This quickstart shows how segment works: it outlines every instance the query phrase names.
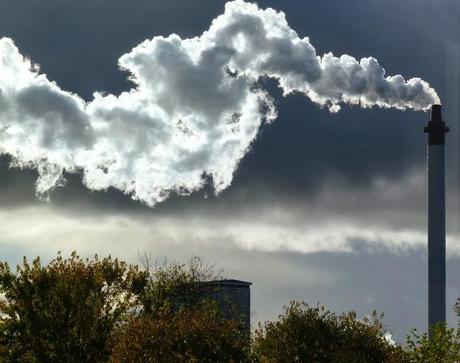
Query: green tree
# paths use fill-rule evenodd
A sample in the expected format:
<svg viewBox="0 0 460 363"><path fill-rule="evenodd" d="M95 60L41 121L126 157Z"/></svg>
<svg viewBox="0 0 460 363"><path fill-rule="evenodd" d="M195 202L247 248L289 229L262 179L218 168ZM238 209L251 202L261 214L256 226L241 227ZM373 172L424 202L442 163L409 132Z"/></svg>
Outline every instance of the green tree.
<svg viewBox="0 0 460 363"><path fill-rule="evenodd" d="M261 323L255 333L253 343L254 359L261 362L345 362L350 363L357 362L361 363L372 362L408 362L408 357L401 347L394 345L387 340L385 331L380 318L375 313L369 318L358 320L354 312L337 315L320 306L312 307L302 302L292 302L280 316L278 321Z"/></svg>
<svg viewBox="0 0 460 363"><path fill-rule="evenodd" d="M436 362L449 363L460 362L460 325L456 328L451 328L444 324L436 324L429 332L419 333L416 329L412 330L411 334L406 337L406 345L405 349L410 356L410 362L417 363ZM460 316L460 300L459 298L454 306L454 311L459 318Z"/></svg>
<svg viewBox="0 0 460 363"><path fill-rule="evenodd" d="M5 296L0 305L0 358L7 362L102 362L108 360L110 352L109 342L114 329L133 306L134 297L141 293L147 282L147 277L136 268L116 259L106 258L100 259L96 256L91 260L83 260L74 252L69 259L64 259L60 254L46 266L42 266L39 257L30 265L24 257L22 266L18 266L15 274L6 263L0 263L0 292Z"/></svg>
<svg viewBox="0 0 460 363"><path fill-rule="evenodd" d="M460 332L458 329L450 328L443 324L438 324L431 328L430 334L426 333L421 334L414 330L412 332L407 338L407 342L406 349L409 354L411 359L410 361L416 363L425 363L429 362L438 363L452 363L460 361Z"/></svg>

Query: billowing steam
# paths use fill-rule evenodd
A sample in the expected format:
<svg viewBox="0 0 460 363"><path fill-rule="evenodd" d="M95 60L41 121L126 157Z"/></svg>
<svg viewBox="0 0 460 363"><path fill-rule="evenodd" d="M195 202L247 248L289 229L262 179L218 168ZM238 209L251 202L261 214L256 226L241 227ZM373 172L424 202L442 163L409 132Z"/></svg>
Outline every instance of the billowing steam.
<svg viewBox="0 0 460 363"><path fill-rule="evenodd" d="M275 120L276 114L272 99L264 90L253 85L262 76L276 79L286 95L292 92L300 92L314 102L336 113L344 103L368 107L376 106L403 109L425 110L439 101L437 94L425 81L415 77L407 81L401 76L385 77L385 71L374 58L364 58L359 61L348 55L337 57L330 53L318 57L308 38L300 38L287 23L284 14L271 9L261 10L256 5L237 0L227 3L224 14L214 19L210 28L199 37L184 40L174 34L166 38L160 36L144 42L119 59L119 67L130 72L135 88L118 96L96 92L92 101L87 103L77 95L63 90L39 71L37 67L23 57L10 39L0 39L0 154L12 155L14 167L38 169L37 193L46 197L48 191L64 183L63 172L82 173L84 183L89 189L100 190L114 187L151 206L166 199L170 193L186 194L201 189L207 177L211 177L216 194L229 186L235 169L255 138L262 123Z"/></svg>

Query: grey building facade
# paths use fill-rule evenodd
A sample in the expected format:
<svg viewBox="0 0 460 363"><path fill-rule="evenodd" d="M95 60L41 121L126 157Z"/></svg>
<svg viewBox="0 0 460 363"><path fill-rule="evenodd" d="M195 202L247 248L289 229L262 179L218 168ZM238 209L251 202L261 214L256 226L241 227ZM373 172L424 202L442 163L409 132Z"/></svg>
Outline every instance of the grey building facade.
<svg viewBox="0 0 460 363"><path fill-rule="evenodd" d="M205 282L204 284L207 288L205 289L206 293L211 299L215 300L226 318L242 322L246 330L249 332L251 327L250 316L251 301L250 290L252 283L233 279L227 279L225 280L220 280Z"/></svg>

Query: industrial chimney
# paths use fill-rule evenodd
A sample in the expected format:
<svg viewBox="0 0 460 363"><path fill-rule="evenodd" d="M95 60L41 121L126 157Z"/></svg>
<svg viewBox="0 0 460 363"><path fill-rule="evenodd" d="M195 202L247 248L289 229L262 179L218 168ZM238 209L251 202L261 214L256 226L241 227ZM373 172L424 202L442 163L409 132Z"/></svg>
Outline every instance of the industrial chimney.
<svg viewBox="0 0 460 363"><path fill-rule="evenodd" d="M435 323L446 323L446 223L445 200L445 134L450 130L442 120L441 105L432 105L431 119L423 131L428 134L428 325L430 329Z"/></svg>

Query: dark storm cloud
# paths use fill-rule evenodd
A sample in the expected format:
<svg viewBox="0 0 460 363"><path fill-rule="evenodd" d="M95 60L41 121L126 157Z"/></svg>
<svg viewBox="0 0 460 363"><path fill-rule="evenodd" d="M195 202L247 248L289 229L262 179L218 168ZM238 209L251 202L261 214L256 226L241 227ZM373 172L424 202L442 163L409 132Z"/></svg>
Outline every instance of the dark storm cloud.
<svg viewBox="0 0 460 363"><path fill-rule="evenodd" d="M314 193L324 180L336 179L358 188L370 186L374 177L399 178L414 168L423 168L425 163L425 136L421 132L428 116L422 113L398 112L383 110L361 110L344 108L339 114L332 116L305 103L301 97L291 97L277 103L280 121L265 128L253 147L253 152L244 159L234 184L238 184L239 176L247 182L263 174L264 183L271 182L277 186L276 191L288 193L291 189L294 198L301 192ZM359 57L373 55L377 57L389 73L397 71L409 76L422 75L440 92L442 100L448 96L447 80L456 75L445 73L450 54L446 52L446 39L455 39L456 43L460 44L460 31L453 31L459 28L460 10L456 1L447 0L434 3L427 1L350 1L306 2L273 0L259 2L265 6L285 9L289 24L298 31L300 36L309 36L314 41L319 54L330 50L337 54L348 53ZM454 146L460 142L459 134L453 131L448 137L448 167L453 167L452 154L456 153ZM444 118L456 126L455 104L445 103ZM458 175L452 175L457 183Z"/></svg>
<svg viewBox="0 0 460 363"><path fill-rule="evenodd" d="M236 175L234 185L260 181L271 186L281 194L290 193L295 198L298 193L315 194L326 180L336 180L348 187L357 188L370 187L374 177L398 178L425 163L425 139L422 130L426 114L393 111L365 110L345 108L339 113L334 115L305 103L300 95L278 102L279 121L264 127L259 137L254 144L251 151L243 160Z"/></svg>
<svg viewBox="0 0 460 363"><path fill-rule="evenodd" d="M196 35L207 28L210 20L222 11L224 3L211 0L193 0L184 2L180 0L162 1L140 0L134 4L121 0L84 0L80 1L64 0L47 0L39 2L0 0L0 35L12 37L19 47L41 65L42 70L65 89L75 92L89 100L95 90L117 93L132 86L126 81L126 75L118 70L117 61L120 56L142 41L155 35L167 35L174 33L185 36Z"/></svg>
<svg viewBox="0 0 460 363"><path fill-rule="evenodd" d="M22 170L10 168L11 158L6 156L0 156L0 203L5 207L10 208L19 207L28 204L33 203L36 198L34 190L34 184L37 177L37 172L33 170Z"/></svg>

